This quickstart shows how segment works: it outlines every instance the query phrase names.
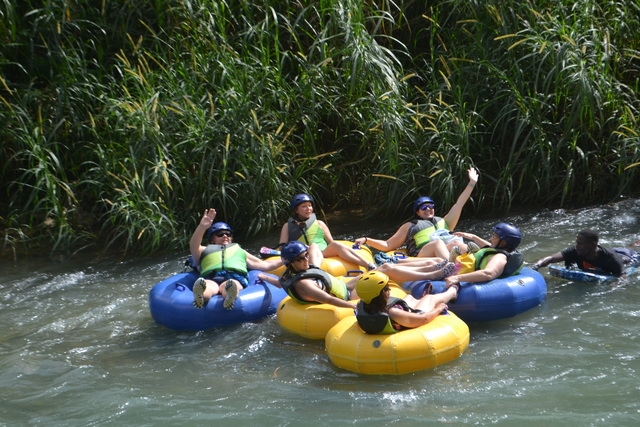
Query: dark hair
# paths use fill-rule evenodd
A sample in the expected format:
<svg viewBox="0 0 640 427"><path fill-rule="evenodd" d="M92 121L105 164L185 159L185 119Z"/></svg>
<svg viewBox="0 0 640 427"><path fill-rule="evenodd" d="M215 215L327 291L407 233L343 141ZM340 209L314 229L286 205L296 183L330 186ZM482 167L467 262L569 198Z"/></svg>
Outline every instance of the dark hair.
<svg viewBox="0 0 640 427"><path fill-rule="evenodd" d="M366 303L362 302L364 310L369 314L382 313L387 311L387 300L385 297L385 292L381 292L380 294L372 299L370 303Z"/></svg>
<svg viewBox="0 0 640 427"><path fill-rule="evenodd" d="M583 237L586 240L591 243L595 243L596 245L599 241L599 236L597 232L593 230L589 229L584 229L580 231L579 231L578 235Z"/></svg>

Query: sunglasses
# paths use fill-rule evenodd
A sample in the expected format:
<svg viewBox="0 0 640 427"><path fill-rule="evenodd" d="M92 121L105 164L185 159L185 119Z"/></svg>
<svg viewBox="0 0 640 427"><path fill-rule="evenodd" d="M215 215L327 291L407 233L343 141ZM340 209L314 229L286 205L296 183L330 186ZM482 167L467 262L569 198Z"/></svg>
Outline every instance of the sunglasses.
<svg viewBox="0 0 640 427"><path fill-rule="evenodd" d="M435 208L435 204L431 203L427 203L422 205L418 208L422 211L424 211L428 209L433 209Z"/></svg>
<svg viewBox="0 0 640 427"><path fill-rule="evenodd" d="M292 260L292 262L300 262L308 259L309 257L309 256L308 252L299 256Z"/></svg>
<svg viewBox="0 0 640 427"><path fill-rule="evenodd" d="M222 232L215 234L215 237L221 238L222 237L232 237L232 233L230 232Z"/></svg>

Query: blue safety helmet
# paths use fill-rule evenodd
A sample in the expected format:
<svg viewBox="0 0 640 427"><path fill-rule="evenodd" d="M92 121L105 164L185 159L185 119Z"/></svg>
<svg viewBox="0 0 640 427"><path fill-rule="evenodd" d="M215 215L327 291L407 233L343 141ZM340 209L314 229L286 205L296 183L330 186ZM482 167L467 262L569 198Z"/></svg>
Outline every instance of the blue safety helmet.
<svg viewBox="0 0 640 427"><path fill-rule="evenodd" d="M299 241L290 241L282 248L281 253L281 258L284 264L287 266L296 258L301 254L308 251L308 246Z"/></svg>
<svg viewBox="0 0 640 427"><path fill-rule="evenodd" d="M421 205L427 203L431 203L435 205L435 202L430 197L426 196L422 196L417 199L413 204L413 213L415 213Z"/></svg>
<svg viewBox="0 0 640 427"><path fill-rule="evenodd" d="M501 222L494 226L492 230L499 238L507 243L508 249L510 252L516 249L520 243L522 239L522 235L519 229L513 225L507 223Z"/></svg>
<svg viewBox="0 0 640 427"><path fill-rule="evenodd" d="M220 231L228 231L232 233L230 234L233 234L233 230L231 228L227 223L223 222L217 222L212 224L207 233L207 239L211 239L212 236L216 233Z"/></svg>
<svg viewBox="0 0 640 427"><path fill-rule="evenodd" d="M291 211L295 210L297 206L304 202L309 202L313 203L313 201L312 197L307 194L303 193L294 196L291 202L290 207Z"/></svg>

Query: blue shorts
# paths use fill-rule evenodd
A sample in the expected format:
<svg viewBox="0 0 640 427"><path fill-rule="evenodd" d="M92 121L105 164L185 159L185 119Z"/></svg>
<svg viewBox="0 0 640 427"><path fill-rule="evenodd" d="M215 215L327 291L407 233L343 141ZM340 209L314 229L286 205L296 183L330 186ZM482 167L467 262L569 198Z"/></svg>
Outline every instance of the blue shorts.
<svg viewBox="0 0 640 427"><path fill-rule="evenodd" d="M613 248L613 251L617 253L622 258L625 265L630 264L635 264L640 262L640 254L634 250L627 248Z"/></svg>
<svg viewBox="0 0 640 427"><path fill-rule="evenodd" d="M245 288L249 287L248 277L240 273L235 272L231 271L222 270L217 272L213 272L208 275L207 278L214 281L219 284L220 284L230 279L236 280Z"/></svg>

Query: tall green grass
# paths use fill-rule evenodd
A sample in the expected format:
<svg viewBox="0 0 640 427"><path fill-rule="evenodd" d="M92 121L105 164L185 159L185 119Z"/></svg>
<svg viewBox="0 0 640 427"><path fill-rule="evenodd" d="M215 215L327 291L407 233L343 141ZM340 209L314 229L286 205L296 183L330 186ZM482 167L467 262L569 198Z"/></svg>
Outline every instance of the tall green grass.
<svg viewBox="0 0 640 427"><path fill-rule="evenodd" d="M473 164L482 176L467 210L505 211L516 205L568 206L638 195L638 96L640 13L637 3L620 1L441 1L361 2L350 0L241 2L233 0L102 2L52 0L48 3L8 0L0 4L0 109L3 164L0 181L9 202L0 208L4 252L15 254L43 244L55 252L71 252L86 244L138 253L184 248L202 210L211 206L244 237L276 228L287 218L290 196L303 191L313 195L322 214L337 209L363 208L368 215L406 216L411 201L420 194L431 194L445 210L466 183L466 170Z"/></svg>

